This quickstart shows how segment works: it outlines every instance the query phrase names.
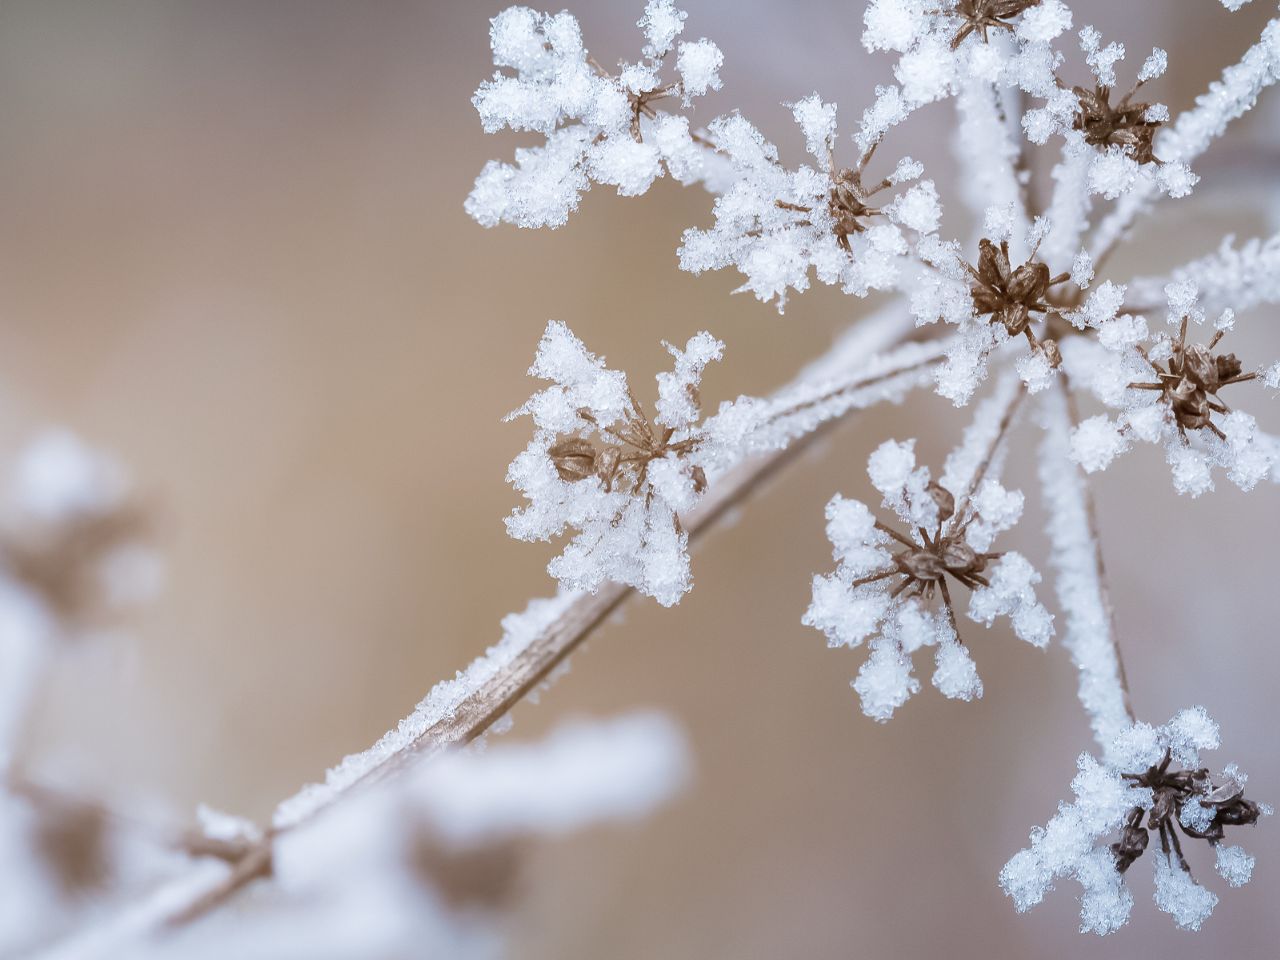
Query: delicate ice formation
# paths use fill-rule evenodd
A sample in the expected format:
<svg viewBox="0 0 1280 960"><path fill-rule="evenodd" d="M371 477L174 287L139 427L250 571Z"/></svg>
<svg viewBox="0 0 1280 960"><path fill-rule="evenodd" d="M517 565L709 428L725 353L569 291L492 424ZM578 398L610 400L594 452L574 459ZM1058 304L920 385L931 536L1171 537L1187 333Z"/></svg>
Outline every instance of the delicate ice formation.
<svg viewBox="0 0 1280 960"><path fill-rule="evenodd" d="M641 21L647 42L640 62L623 64L614 76L588 56L577 20L570 13L547 14L512 6L493 19L490 31L493 60L499 71L479 87L473 99L486 133L507 129L543 134L544 144L516 149L515 165L492 161L485 166L465 204L468 213L486 227L505 222L524 227L557 227L564 224L592 182L613 186L624 196L642 195L664 171L686 184L703 178L711 161L704 146L691 134L687 118L658 112L653 105L679 96L687 107L692 100L720 87L721 52L710 40L675 42L684 27L685 15L668 0L650 0ZM671 51L677 50L675 68L680 80L664 83L659 74Z"/></svg>

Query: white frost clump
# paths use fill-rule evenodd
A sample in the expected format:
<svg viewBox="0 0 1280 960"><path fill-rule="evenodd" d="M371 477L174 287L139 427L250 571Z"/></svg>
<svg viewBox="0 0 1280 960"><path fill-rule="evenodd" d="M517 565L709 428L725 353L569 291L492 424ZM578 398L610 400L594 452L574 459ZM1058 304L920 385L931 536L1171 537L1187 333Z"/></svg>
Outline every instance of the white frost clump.
<svg viewBox="0 0 1280 960"><path fill-rule="evenodd" d="M675 61L680 81L664 84L658 73L683 26L684 14L662 0L651 0L640 23L648 41L641 62L623 65L618 76L605 75L588 57L577 20L569 13L545 14L523 7L508 8L491 21L491 45L497 73L481 85L472 99L487 133L507 128L544 134L545 144L515 150L515 165L491 161L484 167L465 205L468 213L487 228L504 222L523 227L557 227L563 225L592 182L614 186L624 196L642 195L664 170L686 184L706 175L706 150L694 141L686 118L657 113L652 104L679 95L687 106L693 98L720 87L721 52L710 40L680 43Z"/></svg>
<svg viewBox="0 0 1280 960"><path fill-rule="evenodd" d="M492 746L482 753L453 752L431 763L414 789L414 802L428 817L435 835L456 847L476 846L526 834L563 835L598 821L635 819L646 815L670 799L689 780L690 760L684 735L667 716L654 713L637 713L598 723L573 722L560 727L539 744Z"/></svg>
<svg viewBox="0 0 1280 960"><path fill-rule="evenodd" d="M531 541L559 538L568 527L578 531L561 555L550 562L549 572L568 587L593 591L607 581L627 584L667 605L675 604L691 586L686 533L676 515L694 505L705 485L705 475L693 456L702 438L693 428L700 414L697 390L705 364L721 357L723 345L705 332L693 337L683 351L669 347L676 359L674 372L659 375L658 415L650 421L628 388L624 373L607 369L562 322L552 321L542 337L530 375L554 382L507 417L532 416L535 428L530 445L511 463L507 479L530 501L507 519L508 532L516 539Z"/></svg>
<svg viewBox="0 0 1280 960"><path fill-rule="evenodd" d="M920 687L911 674L913 653L925 646L936 646L933 684L947 697L966 700L981 696L983 688L972 660L957 635L951 590L962 584L971 590L970 618L988 625L998 616L1011 616L1016 634L1028 642L1043 646L1052 634L1052 618L1035 598L1032 587L1040 577L1021 554L989 554L992 539L1020 519L1022 494L1006 491L990 474L973 489L976 458L965 448L999 439L988 427L1004 405L988 402L969 433L978 440L960 446L940 484L932 482L928 467L917 467L913 442L886 441L869 457L868 475L909 536L880 523L866 504L837 495L827 506L827 532L838 565L835 573L813 577L812 600L802 622L823 631L831 646L856 647L870 637L870 655L853 683L867 715L884 722ZM937 591L941 593L941 610L928 608Z"/></svg>
<svg viewBox="0 0 1280 960"><path fill-rule="evenodd" d="M778 163L778 152L748 120L736 114L718 118L709 125L709 136L733 167L732 181L714 204L715 224L709 229L691 228L684 233L679 251L681 269L696 273L734 266L746 277L742 288L766 303L775 299L781 312L789 290L807 290L812 274L822 283L843 285L845 292L864 297L870 290L895 288L910 246L904 229L919 237L937 231L942 209L932 181L919 183L883 204L875 198L892 187L919 177L923 168L907 157L880 183L863 185L863 174L872 152L866 148L856 169L839 169L835 160L835 106L813 95L791 105L816 164L791 170Z"/></svg>
<svg viewBox="0 0 1280 960"><path fill-rule="evenodd" d="M1200 766L1200 751L1219 747L1218 727L1201 707L1181 711L1167 724L1157 728L1137 722L1119 734L1110 745L1105 762L1081 753L1072 789L1076 800L1063 804L1045 826L1031 831L1031 845L1011 858L1000 873L1000 884L1021 913L1040 903L1058 878L1071 877L1083 885L1081 930L1101 935L1113 932L1127 921L1134 901L1122 877L1130 865L1146 853L1152 857L1155 870L1155 903L1183 929L1198 930L1219 899L1195 882L1182 855L1178 833L1191 840L1205 839L1217 848L1218 870L1234 887L1248 881L1254 859L1238 847L1222 847L1223 827L1252 823L1270 808L1243 800L1244 776L1231 765L1215 783ZM1159 848L1149 850L1148 833L1158 833Z"/></svg>

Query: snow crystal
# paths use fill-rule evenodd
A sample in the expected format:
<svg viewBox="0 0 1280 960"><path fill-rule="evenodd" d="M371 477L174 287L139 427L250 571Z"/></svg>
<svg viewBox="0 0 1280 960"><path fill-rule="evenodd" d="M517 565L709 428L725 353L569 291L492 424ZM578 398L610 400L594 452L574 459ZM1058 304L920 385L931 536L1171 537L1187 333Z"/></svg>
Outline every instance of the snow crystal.
<svg viewBox="0 0 1280 960"><path fill-rule="evenodd" d="M899 652L897 645L890 638L882 636L873 641L870 655L861 668L851 686L859 695L863 711L868 716L880 722L888 721L894 712L919 690L920 684L911 674L911 659Z"/></svg>
<svg viewBox="0 0 1280 960"><path fill-rule="evenodd" d="M1194 881L1189 872L1172 863L1170 857L1160 853L1155 853L1155 903L1160 910L1170 914L1180 928L1198 931L1218 902L1218 897Z"/></svg>
<svg viewBox="0 0 1280 960"><path fill-rule="evenodd" d="M704 38L696 42L681 42L677 59L676 68L681 77L685 105L690 104L693 97L702 96L712 90L719 90L723 84L718 73L724 62L724 57L718 46L711 41Z"/></svg>
<svg viewBox="0 0 1280 960"><path fill-rule="evenodd" d="M1073 431L1071 438L1071 457L1090 474L1104 469L1120 454L1129 448L1129 443L1122 430L1106 415L1098 415L1082 421Z"/></svg>
<svg viewBox="0 0 1280 960"><path fill-rule="evenodd" d="M1233 887L1239 887L1248 883L1251 878L1256 861L1255 857L1249 854L1242 847L1219 844L1216 847L1216 871Z"/></svg>
<svg viewBox="0 0 1280 960"><path fill-rule="evenodd" d="M970 700L983 697L983 686L975 665L966 648L958 642L944 642L939 644L936 656L936 669L932 679L933 685L945 696L952 699Z"/></svg>
<svg viewBox="0 0 1280 960"><path fill-rule="evenodd" d="M1152 52L1143 65L1138 75L1139 82L1144 83L1163 76L1168 68L1168 55L1166 51L1160 48L1154 48Z"/></svg>
<svg viewBox="0 0 1280 960"><path fill-rule="evenodd" d="M677 36L683 32L687 15L684 11L677 10L672 0L648 0L643 17L637 24L644 32L647 42L645 53L652 57L664 57L671 49Z"/></svg>

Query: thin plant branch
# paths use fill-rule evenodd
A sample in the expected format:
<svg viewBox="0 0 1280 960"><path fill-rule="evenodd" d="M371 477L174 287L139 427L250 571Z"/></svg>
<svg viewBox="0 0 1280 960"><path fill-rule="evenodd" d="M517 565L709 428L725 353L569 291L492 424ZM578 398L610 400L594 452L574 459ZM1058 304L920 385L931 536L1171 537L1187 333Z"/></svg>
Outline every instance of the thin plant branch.
<svg viewBox="0 0 1280 960"><path fill-rule="evenodd" d="M1063 642L1079 672L1079 697L1089 717L1094 734L1104 752L1135 719L1110 596L1108 591L1095 509L1085 475L1069 456L1069 436L1076 420L1072 399L1064 378L1047 395L1043 404L1045 433L1041 448L1040 477L1050 518L1048 526L1057 595L1067 619Z"/></svg>

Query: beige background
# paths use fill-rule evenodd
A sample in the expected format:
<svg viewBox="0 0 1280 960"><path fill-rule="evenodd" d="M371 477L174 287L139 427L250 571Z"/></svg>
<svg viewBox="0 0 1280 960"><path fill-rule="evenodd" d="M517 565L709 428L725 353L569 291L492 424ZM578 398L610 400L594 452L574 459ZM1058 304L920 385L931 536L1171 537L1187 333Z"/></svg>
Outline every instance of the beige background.
<svg viewBox="0 0 1280 960"><path fill-rule="evenodd" d="M558 316L647 390L665 355L657 343L708 327L729 342L727 361L707 378L710 400L771 389L868 306L823 289L796 300L785 316L730 292L737 277L679 274L673 253L684 226L709 222L709 197L662 182L642 201L593 192L569 226L553 234L479 229L461 211L470 182L487 157L509 157L517 138L483 136L468 100L487 67L487 21L501 3L6 0L0 9L0 432L5 451L44 423L66 423L122 457L160 508L170 588L126 641L68 654L42 713L43 774L130 802L142 797L179 820L199 800L262 818L276 800L395 723L429 687L498 637L498 617L548 590L546 549L507 541L500 520L515 502L502 477L526 430L498 420L531 390L523 373L545 320ZM1003 631L966 630L988 692L979 704L951 704L928 689L883 728L862 717L849 685L863 654L832 650L799 622L812 572L829 568L821 508L834 491L863 492L865 454L887 436L921 435L922 450L937 461L964 420L934 396L862 417L770 491L694 558L698 589L674 611L639 602L591 644L541 706L518 709L515 736L532 736L563 716L662 705L689 726L701 770L695 789L647 825L599 832L536 853L526 872L527 903L513 925L522 958L1276 956L1280 845L1274 822L1244 836L1260 863L1252 886L1228 892L1201 855L1197 871L1224 899L1200 938L1180 933L1150 905L1149 865L1135 867L1135 922L1105 942L1076 935L1074 889L1018 918L993 882L998 868L1063 796L1088 734L1065 653L1029 649ZM1100 510L1137 709L1157 723L1185 704L1203 702L1221 722L1231 758L1253 773L1251 793L1280 802L1274 552L1278 489L1179 500L1157 453L1143 449L1102 477ZM738 105L798 158L785 101L817 89L855 118L887 65L860 49L858 3L689 0L689 35L710 35L726 51L725 91L698 107L702 120ZM1174 68L1156 92L1177 110L1256 37L1270 0L1231 17L1213 0L1080 1L1077 17L1130 44L1130 72L1153 42L1169 48ZM1276 169L1247 160L1237 140L1200 164L1227 184L1171 209L1114 270L1173 263L1214 247L1223 229L1263 232L1261 191ZM606 63L638 53L640 0L578 3L590 49ZM896 136L891 152L915 154L950 193L946 107ZM1233 347L1259 364L1280 355L1272 311L1245 316ZM1040 558L1042 517L1033 506L1015 541ZM1236 395L1276 427L1267 392L1250 385ZM1035 498L1029 460L1019 457L1010 475ZM1246 131L1275 139L1275 125L1257 117Z"/></svg>

